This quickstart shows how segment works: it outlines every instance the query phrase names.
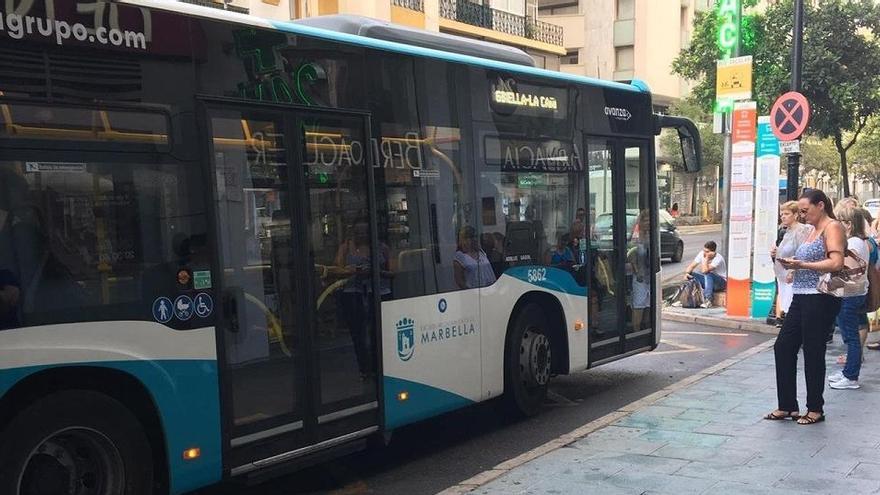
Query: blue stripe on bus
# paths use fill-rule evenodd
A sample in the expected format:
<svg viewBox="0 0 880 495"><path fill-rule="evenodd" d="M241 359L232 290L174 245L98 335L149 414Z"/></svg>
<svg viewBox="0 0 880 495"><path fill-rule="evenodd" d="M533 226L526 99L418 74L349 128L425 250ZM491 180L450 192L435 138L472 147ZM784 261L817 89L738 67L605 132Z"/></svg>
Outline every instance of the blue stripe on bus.
<svg viewBox="0 0 880 495"><path fill-rule="evenodd" d="M165 435L169 468L170 492L175 495L219 482L222 475L222 460L219 397L217 363L213 360L135 360L129 361L89 362L69 363L0 370L0 397L22 379L35 373L53 368L74 367L88 367L109 368L126 373L140 381L152 396L160 415ZM195 447L201 448L201 455L197 460L185 461L182 456L183 451Z"/></svg>
<svg viewBox="0 0 880 495"><path fill-rule="evenodd" d="M438 59L459 63L525 74L624 91L644 93L647 87L643 82L637 80L631 85L532 67L439 50L345 33L301 25L290 21L268 21L277 29L282 31L388 51Z"/></svg>
<svg viewBox="0 0 880 495"><path fill-rule="evenodd" d="M505 270L504 275L510 276L539 287L550 290L578 296L587 296L587 288L578 284L570 272L559 268L533 265L534 266L518 266Z"/></svg>
<svg viewBox="0 0 880 495"><path fill-rule="evenodd" d="M393 377L385 376L383 381L384 387L385 415L385 426L389 430L424 419L430 418L443 413L464 407L476 403L471 400L461 396L435 387L412 381ZM404 401L399 400L400 392L406 392L409 397Z"/></svg>

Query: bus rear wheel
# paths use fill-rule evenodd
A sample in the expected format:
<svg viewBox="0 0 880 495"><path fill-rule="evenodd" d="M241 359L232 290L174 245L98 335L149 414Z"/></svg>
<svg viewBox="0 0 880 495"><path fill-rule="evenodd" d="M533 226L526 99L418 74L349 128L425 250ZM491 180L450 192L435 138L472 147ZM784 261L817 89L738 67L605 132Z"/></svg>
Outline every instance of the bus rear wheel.
<svg viewBox="0 0 880 495"><path fill-rule="evenodd" d="M543 310L537 304L529 304L519 311L512 325L507 342L505 365L505 397L509 407L514 413L524 416L534 416L539 412L546 397L551 374L552 357L550 339L545 328L546 322Z"/></svg>
<svg viewBox="0 0 880 495"><path fill-rule="evenodd" d="M39 400L22 411L10 422L0 436L0 493L14 495L146 495L152 493L152 454L150 445L141 425L129 410L119 402L103 394L82 390L55 393Z"/></svg>

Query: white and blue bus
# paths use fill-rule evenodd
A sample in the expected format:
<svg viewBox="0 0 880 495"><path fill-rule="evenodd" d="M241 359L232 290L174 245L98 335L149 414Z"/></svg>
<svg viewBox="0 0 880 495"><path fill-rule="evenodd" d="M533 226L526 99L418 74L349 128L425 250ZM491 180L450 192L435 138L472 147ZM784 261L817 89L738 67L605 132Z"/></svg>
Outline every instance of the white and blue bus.
<svg viewBox="0 0 880 495"><path fill-rule="evenodd" d="M179 494L233 478L260 476L352 451L396 428L499 396L521 415L538 413L552 375L572 373L655 348L659 343L657 195L653 140L664 126L678 129L686 165L699 167L699 140L692 122L653 114L651 96L644 83L614 83L537 69L523 51L344 15L291 22L270 22L239 13L177 2L37 0L0 3L0 494Z"/></svg>

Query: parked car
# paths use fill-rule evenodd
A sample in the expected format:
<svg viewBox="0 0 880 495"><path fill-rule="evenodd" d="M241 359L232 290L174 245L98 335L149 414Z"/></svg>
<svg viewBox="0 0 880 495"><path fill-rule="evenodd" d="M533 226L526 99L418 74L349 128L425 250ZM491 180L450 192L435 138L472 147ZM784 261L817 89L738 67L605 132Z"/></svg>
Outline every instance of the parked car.
<svg viewBox="0 0 880 495"><path fill-rule="evenodd" d="M666 210L659 210L661 258L667 258L674 262L681 262L683 255L684 245L675 225L675 220ZM595 230L597 237L599 250L613 250L612 213L605 213L597 216ZM627 210L626 215L627 229L627 243L631 240L634 231L638 213L638 210Z"/></svg>
<svg viewBox="0 0 880 495"><path fill-rule="evenodd" d="M865 200L863 205L866 210L870 213L872 217L876 219L880 214L880 198L875 199L871 199Z"/></svg>

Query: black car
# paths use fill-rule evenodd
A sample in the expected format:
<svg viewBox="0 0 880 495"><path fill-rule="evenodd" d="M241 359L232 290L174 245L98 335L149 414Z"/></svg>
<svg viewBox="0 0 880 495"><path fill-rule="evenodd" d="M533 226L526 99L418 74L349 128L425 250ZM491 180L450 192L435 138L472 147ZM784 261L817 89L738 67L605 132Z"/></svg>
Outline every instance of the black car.
<svg viewBox="0 0 880 495"><path fill-rule="evenodd" d="M684 246L675 224L675 220L666 210L659 210L659 223L661 254L661 258L668 258L673 262L681 262L683 255ZM612 218L610 212L597 216L595 230L597 237L599 249L612 249ZM638 214L637 210L627 210L626 216L627 222L627 243L631 240Z"/></svg>

